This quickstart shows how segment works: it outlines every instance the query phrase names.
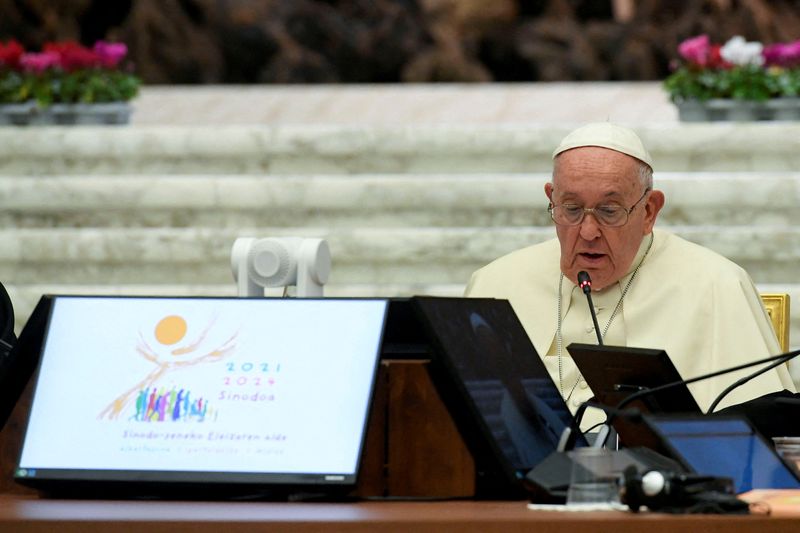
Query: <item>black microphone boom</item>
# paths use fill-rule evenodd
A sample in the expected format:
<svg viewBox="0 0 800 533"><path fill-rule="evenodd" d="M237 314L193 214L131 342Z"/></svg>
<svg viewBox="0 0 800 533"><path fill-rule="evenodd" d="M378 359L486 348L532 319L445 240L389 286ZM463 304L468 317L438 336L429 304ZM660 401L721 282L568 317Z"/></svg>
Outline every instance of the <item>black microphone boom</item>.
<svg viewBox="0 0 800 533"><path fill-rule="evenodd" d="M800 355L800 350L796 350L768 357L698 376L689 379L676 381L655 387L641 390L632 394L621 401L614 409L620 410L634 401L643 397L672 388L701 381L740 370L767 363L777 363L759 370L751 375L747 376L733 385L737 386L743 384L755 377ZM718 398L719 400L730 391L726 389ZM715 408L718 401L716 399L713 405ZM729 387L731 391L736 387Z"/></svg>
<svg viewBox="0 0 800 533"><path fill-rule="evenodd" d="M585 271L580 271L577 277L579 286L587 297L588 304L595 331L599 345L603 346L603 340L600 331L591 295L591 280L589 274Z"/></svg>
<svg viewBox="0 0 800 533"><path fill-rule="evenodd" d="M723 398L735 389L768 371L784 364L795 356L783 354L784 356L771 364L738 380L722 391L715 399L707 410L707 414L712 414Z"/></svg>
<svg viewBox="0 0 800 533"><path fill-rule="evenodd" d="M795 350L761 359L709 373L700 375L690 379L675 381L658 386L637 391L620 401L608 415L606 425L611 426L614 419L625 407L634 401L669 389L701 381L766 363L773 363L737 381L722 392L714 401L706 413L711 414L721 400L732 390L769 370L792 359L800 354L800 350ZM598 442L599 438L594 444L599 447L605 442ZM577 423L573 419L573 426Z"/></svg>

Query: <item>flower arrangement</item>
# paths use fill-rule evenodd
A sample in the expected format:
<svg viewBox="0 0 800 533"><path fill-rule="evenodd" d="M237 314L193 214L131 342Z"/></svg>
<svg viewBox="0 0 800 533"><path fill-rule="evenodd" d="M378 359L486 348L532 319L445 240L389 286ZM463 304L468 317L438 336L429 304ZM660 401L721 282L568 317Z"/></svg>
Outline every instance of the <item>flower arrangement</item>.
<svg viewBox="0 0 800 533"><path fill-rule="evenodd" d="M765 46L759 42L749 42L739 35L721 45L711 42L706 34L684 40L677 49L682 60L664 82L664 86L673 102L704 101L711 99L729 99L758 102L783 97L797 97L800 93L800 40L790 43L778 43Z"/></svg>
<svg viewBox="0 0 800 533"><path fill-rule="evenodd" d="M38 52L27 51L18 41L12 40L0 44L0 104L18 104L34 102L42 109L55 104L91 104L129 101L137 94L140 80L124 62L127 52L126 44L98 41L91 49L72 41L48 43Z"/></svg>

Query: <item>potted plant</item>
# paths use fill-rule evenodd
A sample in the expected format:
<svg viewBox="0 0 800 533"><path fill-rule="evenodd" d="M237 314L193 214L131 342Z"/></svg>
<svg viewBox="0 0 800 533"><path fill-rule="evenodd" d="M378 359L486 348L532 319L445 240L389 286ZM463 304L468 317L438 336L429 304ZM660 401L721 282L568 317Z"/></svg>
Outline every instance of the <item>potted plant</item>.
<svg viewBox="0 0 800 533"><path fill-rule="evenodd" d="M130 113L129 101L137 94L140 81L123 61L127 54L127 48L124 44L99 41L90 49L72 41L47 43L40 52L29 52L14 40L0 44L0 124L73 124L80 123L103 124L116 124L128 122Z"/></svg>
<svg viewBox="0 0 800 533"><path fill-rule="evenodd" d="M763 46L760 42L748 42L740 36L734 37L722 45L711 42L707 35L700 35L683 41L678 48L681 61L663 83L671 100L678 107L680 119L686 121L709 120L798 120L800 116L800 41Z"/></svg>

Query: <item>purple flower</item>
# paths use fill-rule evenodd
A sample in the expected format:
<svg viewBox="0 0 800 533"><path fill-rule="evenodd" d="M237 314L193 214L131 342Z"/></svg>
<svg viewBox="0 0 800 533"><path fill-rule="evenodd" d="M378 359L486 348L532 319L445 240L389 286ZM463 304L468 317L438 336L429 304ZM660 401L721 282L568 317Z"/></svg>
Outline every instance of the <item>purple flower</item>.
<svg viewBox="0 0 800 533"><path fill-rule="evenodd" d="M40 73L50 68L60 66L60 55L54 52L41 52L39 53L25 53L20 58L20 65L27 71L36 73Z"/></svg>
<svg viewBox="0 0 800 533"><path fill-rule="evenodd" d="M128 51L127 46L123 43L114 43L103 41L97 41L93 48L94 53L98 56L102 64L107 67L110 68L116 67L122 59L126 56Z"/></svg>
<svg viewBox="0 0 800 533"><path fill-rule="evenodd" d="M708 35L702 35L687 39L680 43L678 49L681 56L687 61L698 66L703 67L707 65L709 59L710 45L710 41Z"/></svg>
<svg viewBox="0 0 800 533"><path fill-rule="evenodd" d="M763 52L764 59L767 66L771 66L792 67L800 65L800 40L790 43L778 43L766 46Z"/></svg>

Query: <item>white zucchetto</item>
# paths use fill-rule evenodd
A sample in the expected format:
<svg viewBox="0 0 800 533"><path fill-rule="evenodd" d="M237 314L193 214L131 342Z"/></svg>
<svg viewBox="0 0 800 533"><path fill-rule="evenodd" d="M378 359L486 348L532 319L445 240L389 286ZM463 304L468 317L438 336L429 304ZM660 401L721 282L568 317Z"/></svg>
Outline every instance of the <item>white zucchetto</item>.
<svg viewBox="0 0 800 533"><path fill-rule="evenodd" d="M575 148L589 146L596 146L611 149L633 157L647 164L652 170L653 166L652 157L637 134L630 128L607 122L591 123L574 130L565 137L553 153L553 158L565 151Z"/></svg>

